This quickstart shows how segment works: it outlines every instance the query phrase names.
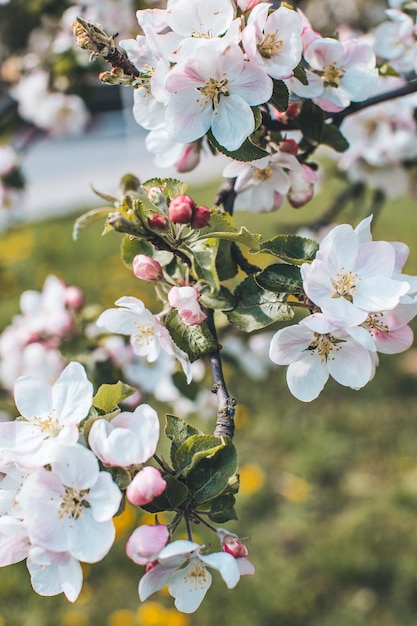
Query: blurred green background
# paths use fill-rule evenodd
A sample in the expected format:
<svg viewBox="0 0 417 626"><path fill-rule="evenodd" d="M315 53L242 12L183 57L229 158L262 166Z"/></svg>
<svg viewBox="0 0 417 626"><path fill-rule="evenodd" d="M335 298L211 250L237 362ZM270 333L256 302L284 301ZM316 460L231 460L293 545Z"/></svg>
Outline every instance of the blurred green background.
<svg viewBox="0 0 417 626"><path fill-rule="evenodd" d="M0 570L0 626L212 626L219 623L237 626L414 626L417 622L417 412L416 401L417 349L412 349L403 355L383 357L375 378L364 390L356 392L329 382L318 400L308 405L290 396L285 383L285 368L274 367L265 383L257 383L226 366L230 390L239 402L235 442L239 451L242 486L237 505L239 520L227 526L246 539L257 575L242 578L236 590L229 591L215 572L212 586L199 611L193 616L178 615L166 593L156 594L143 604L138 601L137 586L142 569L125 558L124 545L128 534L139 520L130 508L117 522L119 540L104 562L85 568L85 587L78 601L72 606L62 596L41 599L32 592L24 563ZM19 312L18 297L25 288L39 289L51 271L69 283L84 288L88 304L111 305L118 296L137 293L138 283L119 259L120 237L114 232L100 239L101 225L83 232L75 243L71 238L73 216L18 226L0 237L0 284L1 306L0 329L8 324L12 315ZM374 239L404 240L412 250L405 272L417 274L417 217L414 198L387 203L373 228ZM342 185L330 170L330 184L309 205L297 211L287 206L273 215L238 215L235 220L269 236L321 214ZM356 222L366 214L369 198L352 206L340 219ZM216 184L189 190L199 203L212 203ZM217 549L203 529L199 538ZM202 426L209 432L213 424L205 422Z"/></svg>

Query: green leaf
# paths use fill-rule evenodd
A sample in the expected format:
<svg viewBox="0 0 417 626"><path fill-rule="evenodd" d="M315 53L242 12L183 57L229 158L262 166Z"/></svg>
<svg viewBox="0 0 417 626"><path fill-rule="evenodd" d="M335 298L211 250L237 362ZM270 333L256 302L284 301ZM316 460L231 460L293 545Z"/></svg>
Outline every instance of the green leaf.
<svg viewBox="0 0 417 626"><path fill-rule="evenodd" d="M185 479L187 486L194 501L199 505L203 504L210 501L224 493L228 486L229 480L237 471L237 455L236 450L231 440L227 437L223 437L217 441L221 441L221 445L213 449L209 456L200 455L200 458L194 462Z"/></svg>
<svg viewBox="0 0 417 626"><path fill-rule="evenodd" d="M204 290L201 294L199 300L201 304L208 308L215 310L222 310L224 311L233 309L236 305L236 299L234 295L227 288L222 285L217 293L213 294L208 290Z"/></svg>
<svg viewBox="0 0 417 626"><path fill-rule="evenodd" d="M191 436L183 442L176 452L176 466L183 477L186 477L191 470L203 459L211 459L221 449L226 445L224 438L220 438L213 435L200 434L196 434Z"/></svg>
<svg viewBox="0 0 417 626"><path fill-rule="evenodd" d="M293 265L283 264L273 264L254 277L257 284L264 289L272 292L279 293L294 294L303 293L303 284L299 268Z"/></svg>
<svg viewBox="0 0 417 626"><path fill-rule="evenodd" d="M116 211L115 207L103 207L90 210L77 218L74 224L73 231L72 235L74 240L77 240L80 233L95 223L104 219L107 218L110 213Z"/></svg>
<svg viewBox="0 0 417 626"><path fill-rule="evenodd" d="M289 103L289 92L287 87L282 80L277 80L273 79L273 93L271 98L269 102L276 110L280 112L284 112L288 109Z"/></svg>
<svg viewBox="0 0 417 626"><path fill-rule="evenodd" d="M321 108L316 105L310 100L304 100L302 107L297 119L299 123L300 129L306 139L314 145L320 144L322 136L324 123L324 114Z"/></svg>
<svg viewBox="0 0 417 626"><path fill-rule="evenodd" d="M226 313L228 320L237 327L246 332L250 332L261 329L277 321L285 321L291 319L294 315L293 308L286 303L286 294L278 294L262 289L256 282L254 276L250 276L239 284L235 292L238 303L236 307L231 311Z"/></svg>
<svg viewBox="0 0 417 626"><path fill-rule="evenodd" d="M106 471L110 472L114 481L121 490L125 490L130 483L132 479L131 475L125 468L121 467L112 467Z"/></svg>
<svg viewBox="0 0 417 626"><path fill-rule="evenodd" d="M193 362L216 351L218 347L217 343L209 329L206 322L192 326L186 325L176 310L172 310L167 316L165 322L167 328L175 344L182 350L188 354L191 362Z"/></svg>
<svg viewBox="0 0 417 626"><path fill-rule="evenodd" d="M192 270L194 275L197 280L201 280L209 285L212 293L219 290L220 285L216 269L216 259L219 241L219 240L213 237L195 242L192 246L189 255L192 259Z"/></svg>
<svg viewBox="0 0 417 626"><path fill-rule="evenodd" d="M218 277L220 281L224 281L234 277L238 272L238 266L236 262L232 256L231 247L234 243L229 241L222 239L219 242L218 251L216 259L216 269Z"/></svg>
<svg viewBox="0 0 417 626"><path fill-rule="evenodd" d="M172 198L178 195L183 194L186 192L188 185L182 181L177 179L169 178L152 178L142 183L142 187L147 190L152 187L161 187L164 191L168 198Z"/></svg>
<svg viewBox="0 0 417 626"><path fill-rule="evenodd" d="M209 238L216 238L233 242L244 245L253 249L258 250L260 246L261 235L251 233L243 226L238 232L230 215L219 210L214 210L208 226L200 230L198 237L199 240L203 240Z"/></svg>
<svg viewBox="0 0 417 626"><path fill-rule="evenodd" d="M122 177L119 183L119 192L121 196L123 196L128 193L132 191L137 192L141 185L140 181L135 175L128 173Z"/></svg>
<svg viewBox="0 0 417 626"><path fill-rule="evenodd" d="M175 511L187 498L189 494L189 490L185 484L176 478L170 475L163 476L167 484L166 488L162 494L154 499L153 501L146 505L142 505L141 508L151 513L156 513L167 510L170 511Z"/></svg>
<svg viewBox="0 0 417 626"><path fill-rule="evenodd" d="M169 414L166 415L165 434L172 442L171 449L171 461L176 471L179 469L176 465L175 456L178 449L187 439L193 435L198 435L203 434L199 430L185 422L182 418Z"/></svg>
<svg viewBox="0 0 417 626"><path fill-rule="evenodd" d="M343 135L337 126L333 124L324 124L321 139L321 143L329 146L338 152L342 152L346 151L349 147L349 143Z"/></svg>
<svg viewBox="0 0 417 626"><path fill-rule="evenodd" d="M319 244L315 241L311 239L302 237L295 235L279 235L274 238L261 244L260 249L263 252L268 252L288 263L295 265L300 265L305 262L310 262L314 259L319 248Z"/></svg>
<svg viewBox="0 0 417 626"><path fill-rule="evenodd" d="M247 162L260 159L268 155L268 152L267 152L255 144L248 137L243 143L238 150L230 151L223 147L214 137L210 129L207 134L207 138L209 143L220 152L235 160Z"/></svg>
<svg viewBox="0 0 417 626"><path fill-rule="evenodd" d="M294 69L293 74L294 72L294 77L298 80L304 85L308 85L308 81L306 73L304 66L301 63Z"/></svg>
<svg viewBox="0 0 417 626"><path fill-rule="evenodd" d="M137 238L133 238L127 235L122 239L121 250L121 257L124 264L131 270L134 257L139 254L143 254L152 257L153 255L153 246L145 240Z"/></svg>
<svg viewBox="0 0 417 626"><path fill-rule="evenodd" d="M231 494L225 494L227 495L222 495L216 498L212 501L210 511L208 515L209 519L215 523L224 523L231 520L238 520L236 512L234 508L235 502L235 497Z"/></svg>
<svg viewBox="0 0 417 626"><path fill-rule="evenodd" d="M135 392L134 388L120 381L114 384L102 384L99 388L93 399L93 405L108 414L124 400Z"/></svg>

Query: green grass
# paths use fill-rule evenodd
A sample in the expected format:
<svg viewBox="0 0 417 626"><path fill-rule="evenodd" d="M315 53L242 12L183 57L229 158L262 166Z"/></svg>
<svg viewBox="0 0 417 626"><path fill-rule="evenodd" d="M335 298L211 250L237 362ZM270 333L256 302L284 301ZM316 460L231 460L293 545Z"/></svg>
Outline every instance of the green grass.
<svg viewBox="0 0 417 626"><path fill-rule="evenodd" d="M253 465L264 472L265 484L253 493L242 493L238 500L239 521L229 527L246 537L257 575L243 579L234 591L227 590L217 574L200 611L186 622L190 626L211 626L218 623L234 626L415 626L417 622L417 420L416 394L417 358L412 350L408 355L382 357L375 379L362 391L349 390L330 382L318 400L308 405L295 400L286 389L284 368L274 368L266 381L258 384L227 366L230 390L238 399L241 411L235 439L242 466ZM77 243L71 240L72 217L20 227L1 237L0 288L2 299L0 327L4 327L18 310L18 295L26 288L40 289L47 274L53 271L68 283L86 288L87 303L108 306L118 296L135 293L137 282L118 260L119 236L112 234L100 239L100 226L82 233ZM124 557L124 541L120 541L102 563L92 566L86 579L87 592L74 607L62 597L42 599L32 593L24 564L0 570L0 613L6 626L103 626L112 626L111 615L123 607L135 613L138 607L137 583L142 570ZM417 215L413 199L387 203L374 228L374 238L405 241L413 248L406 270L417 275ZM290 224L319 214L339 187L336 180L326 195L318 196L313 204L298 211L286 207L272 216L237 215L237 221L271 237ZM355 222L367 213L366 202L348 209ZM198 202L210 204L214 189L195 191ZM172 602L163 594L155 597L162 606L172 607ZM304 488L297 497L296 484ZM209 431L212 424L205 422L202 426ZM149 626L135 619L136 626ZM201 531L204 541L213 541Z"/></svg>

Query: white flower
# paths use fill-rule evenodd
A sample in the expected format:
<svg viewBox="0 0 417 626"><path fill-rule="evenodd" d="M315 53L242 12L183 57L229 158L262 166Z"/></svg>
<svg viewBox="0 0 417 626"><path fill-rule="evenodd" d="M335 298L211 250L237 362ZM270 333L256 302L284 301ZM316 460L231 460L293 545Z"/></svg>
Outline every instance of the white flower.
<svg viewBox="0 0 417 626"><path fill-rule="evenodd" d="M17 499L22 509L25 523L32 543L53 552L66 552L78 560L90 563L99 561L108 553L114 540L115 532L112 517L117 513L121 499L121 493L108 472L100 472L98 462L92 452L78 444L56 448L50 464L51 471L41 468L29 474L20 490Z"/></svg>
<svg viewBox="0 0 417 626"><path fill-rule="evenodd" d="M96 456L106 465L125 467L144 463L152 457L156 450L159 437L159 422L157 413L151 406L144 404L137 407L134 412L121 412L109 422L105 419L98 419L93 423L88 436L88 443Z"/></svg>
<svg viewBox="0 0 417 626"><path fill-rule="evenodd" d="M237 195L234 206L236 210L245 210L253 212L268 212L280 209L291 186L290 172L294 172L303 178L304 174L302 166L294 155L288 153L278 152L277 153L249 163L233 161L226 165L222 175L226 177L236 178L235 189Z"/></svg>
<svg viewBox="0 0 417 626"><path fill-rule="evenodd" d="M242 34L242 42L245 50L250 60L255 62L264 69L267 74L276 79L282 79L290 77L301 59L302 45L301 33L303 28L302 19L296 11L283 6L269 13L271 3L262 3L254 7L249 15L247 25Z"/></svg>
<svg viewBox="0 0 417 626"><path fill-rule="evenodd" d="M30 548L27 560L27 567L30 573L32 586L36 593L43 596L52 596L63 592L70 602L75 602L81 591L83 579L82 569L79 561L67 552L52 552L38 546L34 546Z"/></svg>
<svg viewBox="0 0 417 626"><path fill-rule="evenodd" d="M358 325L365 321L368 314L393 309L399 304L400 299L409 289L409 285L406 281L393 279L396 257L395 246L383 241L372 241L360 243L359 236L350 225L343 224L336 227L324 238L314 261L310 264L304 263L301 268L304 290L312 302L319 307L324 314L335 323L346 327Z"/></svg>
<svg viewBox="0 0 417 626"><path fill-rule="evenodd" d="M28 376L19 377L15 385L15 402L23 420L19 420L0 424L0 434L3 449L11 455L13 459L29 467L45 465L49 462L56 446L61 444L70 445L74 444L78 441L79 435L78 425L87 415L92 404L93 394L93 388L82 365L76 362L72 362L67 366L58 379L52 386L38 379Z"/></svg>
<svg viewBox="0 0 417 626"><path fill-rule="evenodd" d="M211 129L216 140L229 151L238 149L255 128L254 116L251 107L267 102L272 94L272 81L256 64L244 60L243 52L238 45L217 39L206 40L196 39L195 54L186 59L181 58L169 73L166 80L166 87L172 94L167 106L165 122L175 140L189 143L202 137Z"/></svg>
<svg viewBox="0 0 417 626"><path fill-rule="evenodd" d="M142 301L134 297L127 296L119 299L114 303L121 308L105 310L98 318L97 325L106 329L111 332L130 336L131 345L135 353L146 358L151 364L158 359L161 349L171 355L175 355L180 362L187 377L187 382L191 380L190 364L187 355L178 348L172 341L168 331L158 319L150 311L146 309Z"/></svg>
<svg viewBox="0 0 417 626"><path fill-rule="evenodd" d="M151 594L161 589L167 584L169 592L175 599L175 605L178 610L188 614L197 610L211 585L212 577L206 566L211 567L219 571L228 588L233 588L238 582L240 578L239 566L233 556L224 552L215 553L207 555L200 554L204 546L186 540L178 540L171 543L160 551L157 558L157 564L142 577L139 584L139 596L142 601L146 600Z"/></svg>
<svg viewBox="0 0 417 626"><path fill-rule="evenodd" d="M295 78L290 79L290 85L295 94L301 97L310 98L325 111L336 112L344 109L353 101L362 101L373 95L377 87L378 81L378 71L375 65L375 55L371 47L367 42L350 40L342 42L329 38L316 38L308 45L303 55L309 66L307 73L308 85L304 85Z"/></svg>
<svg viewBox="0 0 417 626"><path fill-rule="evenodd" d="M290 392L298 399L305 402L309 402L317 398L331 375L339 384L356 389L363 387L373 376L372 352L356 341L345 331L340 329L322 314L318 313L305 318L297 325L284 328L280 330L273 336L270 347L270 357L273 362L280 365L289 365L287 372L287 381ZM372 343L366 330L362 328L356 328L356 336L365 344L372 347Z"/></svg>
<svg viewBox="0 0 417 626"><path fill-rule="evenodd" d="M185 37L195 36L200 37L217 37L225 33L233 21L235 10L231 0L211 0L208 2L205 0L168 0L165 17L168 24L173 31Z"/></svg>

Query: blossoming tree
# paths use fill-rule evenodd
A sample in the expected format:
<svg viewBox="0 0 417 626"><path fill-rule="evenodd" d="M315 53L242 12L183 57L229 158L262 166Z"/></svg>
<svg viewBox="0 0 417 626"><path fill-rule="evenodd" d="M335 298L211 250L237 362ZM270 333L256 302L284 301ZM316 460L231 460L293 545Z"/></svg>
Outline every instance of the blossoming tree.
<svg viewBox="0 0 417 626"><path fill-rule="evenodd" d="M134 117L148 132L147 145L182 173L196 166L203 150L226 155L225 181L211 207L198 205L181 180L158 178L142 181L128 173L121 182L119 198L100 194L108 204L77 218L73 233L77 239L91 223L104 222L104 233L120 232L123 261L138 279L153 285L161 309L154 314L133 294L125 295L97 318L94 332L109 357L125 359L128 384L111 381L95 390L79 362L66 363L59 350L59 338L71 331L71 312L82 306L81 294L50 277L42 294L26 293L22 300L22 315L1 335L0 354L5 355L10 341L48 353L60 373L53 385L28 374L10 380L20 418L0 424L1 471L0 566L26 560L34 590L43 596L64 593L71 602L78 597L83 582L80 562L95 563L108 554L114 540L113 517L122 511L125 500L155 515L155 524L140 525L127 540L127 555L146 570L137 587L141 601L167 585L179 612L195 612L212 582L210 567L219 571L228 589L236 586L241 576L255 573L244 542L222 526L236 518L235 503L239 487L238 455L233 442L236 399L229 393L223 373L218 321L249 334L281 321L268 346L271 363L287 366L288 388L297 399L308 403L319 396L330 375L341 385L360 390L375 376L379 353L393 354L408 349L414 340L409 324L417 312L417 278L402 272L409 250L403 243L372 240L372 216L365 216L357 225L331 225L336 209L314 224L309 236L280 234L269 239L234 225L233 210L276 211L287 199L294 208L307 204L315 192L318 165L311 159L322 144L339 154L342 167L351 169L357 185L369 183L370 166L377 172L417 157L408 133L415 132L416 11L414 3L391 1L386 20L370 35L340 33L339 39L319 35L298 8L253 0L168 0L164 8L142 9L137 14L141 35L118 42L99 25L78 16L72 25L79 47L111 64L100 76L103 83L124 85L134 90ZM214 433L203 433L180 415L166 415L164 433L170 443L169 461L157 454L161 422L151 405L134 401L135 366L165 362L171 372L178 362L189 384L200 361L209 363L212 395L217 399ZM194 524L202 524L216 535L219 549L212 553L194 539ZM269 259L258 266L248 259L248 254ZM168 511L172 519L163 525L157 516ZM187 539L176 539L177 529L185 529ZM132 411L119 408L130 397ZM296 311L303 315L297 324L291 323ZM363 122L368 133L357 132ZM387 136L393 140L385 150Z"/></svg>

